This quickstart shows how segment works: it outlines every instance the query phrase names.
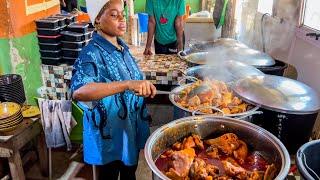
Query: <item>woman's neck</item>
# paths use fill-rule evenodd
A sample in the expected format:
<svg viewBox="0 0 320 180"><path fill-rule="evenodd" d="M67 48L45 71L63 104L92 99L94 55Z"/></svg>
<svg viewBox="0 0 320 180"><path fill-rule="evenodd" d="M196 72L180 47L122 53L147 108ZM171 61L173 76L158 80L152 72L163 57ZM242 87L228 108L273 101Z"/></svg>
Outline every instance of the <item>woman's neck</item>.
<svg viewBox="0 0 320 180"><path fill-rule="evenodd" d="M102 31L100 31L102 30L98 31L98 34L105 38L107 40L116 47L119 48L120 48L119 44L118 43L117 37L116 36L112 36L108 35Z"/></svg>

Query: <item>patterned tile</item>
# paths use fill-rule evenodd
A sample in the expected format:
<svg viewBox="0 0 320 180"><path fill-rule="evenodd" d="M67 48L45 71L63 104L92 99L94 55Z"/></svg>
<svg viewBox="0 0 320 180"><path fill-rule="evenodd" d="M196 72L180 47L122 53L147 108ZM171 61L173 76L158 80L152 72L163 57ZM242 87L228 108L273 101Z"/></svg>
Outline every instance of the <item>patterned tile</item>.
<svg viewBox="0 0 320 180"><path fill-rule="evenodd" d="M187 63L181 60L178 56L172 55L153 55L155 56L145 57L142 56L143 60L138 61L138 65L144 74L145 79L150 80L154 84L177 85L179 81L183 79L183 72L188 68ZM72 75L72 66L64 66L42 65L42 75L43 81L47 91L47 98L51 99L68 100L69 94L69 88L70 82Z"/></svg>
<svg viewBox="0 0 320 180"><path fill-rule="evenodd" d="M59 100L68 100L70 96L69 95L69 90L68 86L69 86L72 75L72 66L58 66L46 65L42 65L42 74L43 82L45 82L46 92L47 90L47 95L46 95L48 99Z"/></svg>
<svg viewBox="0 0 320 180"><path fill-rule="evenodd" d="M177 85L179 81L180 80L181 80L183 76L183 72L188 68L187 63L181 60L178 56L174 55L153 55L155 56L141 57L143 58L138 61L138 64L145 76L145 79L150 80L155 84L162 84Z"/></svg>

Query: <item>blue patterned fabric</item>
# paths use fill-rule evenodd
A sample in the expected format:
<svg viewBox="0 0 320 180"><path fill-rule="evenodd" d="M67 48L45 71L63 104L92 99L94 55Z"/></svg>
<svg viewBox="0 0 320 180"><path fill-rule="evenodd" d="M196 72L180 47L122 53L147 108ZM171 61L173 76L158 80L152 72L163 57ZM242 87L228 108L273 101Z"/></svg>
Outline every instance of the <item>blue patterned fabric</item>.
<svg viewBox="0 0 320 180"><path fill-rule="evenodd" d="M143 98L136 96L132 91L125 91L125 92L106 97L101 100L96 102L92 102L92 108L82 102L77 103L84 110L83 125L83 133L84 159L88 164L101 165L117 160L122 160L126 166L137 165L139 150L143 148L146 141L149 135L148 113L145 107ZM130 53L127 45L122 40L118 39L118 43L124 48L120 51L108 41L98 34L94 32L92 41L82 51L79 57L75 63L74 68L71 85L72 92L89 83L96 82L103 82L105 83L117 81L132 80L142 80L143 76L136 63Z"/></svg>

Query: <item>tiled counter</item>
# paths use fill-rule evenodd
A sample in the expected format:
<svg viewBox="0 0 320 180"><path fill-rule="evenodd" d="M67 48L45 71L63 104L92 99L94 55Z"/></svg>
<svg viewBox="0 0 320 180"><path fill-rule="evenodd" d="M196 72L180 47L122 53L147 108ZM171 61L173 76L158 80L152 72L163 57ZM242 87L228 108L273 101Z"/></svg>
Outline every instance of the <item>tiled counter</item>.
<svg viewBox="0 0 320 180"><path fill-rule="evenodd" d="M155 55L153 56L146 57L142 60L138 61L138 64L143 73L144 73L145 79L150 80L153 84L168 85L178 85L178 82L182 80L183 78L183 73L187 68L187 63L181 60L178 56L174 55Z"/></svg>

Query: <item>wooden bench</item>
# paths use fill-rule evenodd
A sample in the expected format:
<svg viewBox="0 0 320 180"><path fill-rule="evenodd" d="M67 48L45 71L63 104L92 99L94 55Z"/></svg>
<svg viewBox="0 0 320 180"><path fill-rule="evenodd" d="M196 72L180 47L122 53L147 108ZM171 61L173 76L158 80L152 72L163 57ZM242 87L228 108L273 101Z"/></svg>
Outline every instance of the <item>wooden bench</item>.
<svg viewBox="0 0 320 180"><path fill-rule="evenodd" d="M48 156L45 140L44 134L40 122L40 118L34 118L32 119L24 119L22 123L13 131L9 134L5 134L5 136L0 135L0 157L4 158L8 158L9 166L10 167L11 179L18 180L22 180L26 179L23 168L23 164L22 159L20 153L20 149L26 145L29 142L36 138L37 140L37 149L39 157L40 167L42 174L46 176L48 175Z"/></svg>

